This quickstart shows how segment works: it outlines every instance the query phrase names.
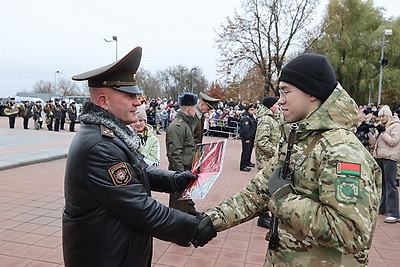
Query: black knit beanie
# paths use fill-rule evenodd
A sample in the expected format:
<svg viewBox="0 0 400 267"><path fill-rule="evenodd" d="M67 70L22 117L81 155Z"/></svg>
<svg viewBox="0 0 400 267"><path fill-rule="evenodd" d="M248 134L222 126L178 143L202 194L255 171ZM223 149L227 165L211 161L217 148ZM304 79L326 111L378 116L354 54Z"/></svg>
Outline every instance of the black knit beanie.
<svg viewBox="0 0 400 267"><path fill-rule="evenodd" d="M277 102L277 99L273 97L269 96L267 96L262 100L262 104L269 109Z"/></svg>
<svg viewBox="0 0 400 267"><path fill-rule="evenodd" d="M303 54L292 60L283 67L281 74L278 80L292 84L301 90L323 101L324 101L328 98L335 88L337 84L334 70L332 66L325 56L316 54Z"/></svg>

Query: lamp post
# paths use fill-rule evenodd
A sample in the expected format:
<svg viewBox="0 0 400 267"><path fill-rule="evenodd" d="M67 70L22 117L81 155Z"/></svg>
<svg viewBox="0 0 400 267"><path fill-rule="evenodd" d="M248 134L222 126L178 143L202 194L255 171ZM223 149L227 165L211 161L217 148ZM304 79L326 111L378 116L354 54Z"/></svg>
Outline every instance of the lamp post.
<svg viewBox="0 0 400 267"><path fill-rule="evenodd" d="M193 67L190 72L191 76L191 93L195 92L194 91L193 80L193 71L195 71L198 69L195 67Z"/></svg>
<svg viewBox="0 0 400 267"><path fill-rule="evenodd" d="M385 45L388 41L385 40L385 36L389 36L393 34L392 30L390 29L385 29L382 36L381 51L380 70L379 82L378 93L378 98L377 105L379 106L381 103L382 84L383 68L384 65L387 65L388 61L387 59L384 59L384 49Z"/></svg>
<svg viewBox="0 0 400 267"><path fill-rule="evenodd" d="M110 40L106 40L108 39L104 38L104 41L109 42L114 42L115 40L116 46L116 62L118 59L118 41L117 36L112 36L112 39Z"/></svg>
<svg viewBox="0 0 400 267"><path fill-rule="evenodd" d="M56 72L55 70L54 79L54 90L56 90L57 76L57 74L61 74L61 72L57 70Z"/></svg>

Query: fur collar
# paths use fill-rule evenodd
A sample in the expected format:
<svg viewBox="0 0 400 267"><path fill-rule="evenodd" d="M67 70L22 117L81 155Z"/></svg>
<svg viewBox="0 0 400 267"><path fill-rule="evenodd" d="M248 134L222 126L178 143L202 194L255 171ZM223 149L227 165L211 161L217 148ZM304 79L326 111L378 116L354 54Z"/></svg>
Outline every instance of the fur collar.
<svg viewBox="0 0 400 267"><path fill-rule="evenodd" d="M120 139L133 151L137 151L140 145L140 138L136 132L132 131L119 119L115 115L108 111L90 102L85 102L83 106L81 115L79 116L79 120L86 124L97 124L102 125L113 131L116 136Z"/></svg>

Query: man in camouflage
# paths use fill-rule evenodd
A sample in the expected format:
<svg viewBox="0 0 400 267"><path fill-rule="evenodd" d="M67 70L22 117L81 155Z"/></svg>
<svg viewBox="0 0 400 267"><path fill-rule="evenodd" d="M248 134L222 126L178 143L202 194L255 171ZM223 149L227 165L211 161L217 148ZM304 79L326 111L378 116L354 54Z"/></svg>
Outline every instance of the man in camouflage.
<svg viewBox="0 0 400 267"><path fill-rule="evenodd" d="M255 146L256 166L259 171L264 167L267 162L273 158L278 147L280 137L279 120L278 116L279 107L276 98L271 96L266 96L262 101L259 109L257 112L257 126L255 140ZM268 212L267 213L260 215L258 219L257 225L266 228L270 228L270 216Z"/></svg>
<svg viewBox="0 0 400 267"><path fill-rule="evenodd" d="M279 79L280 97L278 102L281 107L282 113L287 123L297 123L298 128L289 167L293 170L292 180L283 180L280 173L286 156L287 143L280 143L277 155L251 180L245 189L216 207L206 211L217 231L221 231L247 221L269 210L278 218L279 224L278 234L280 242L275 250L268 249L264 266L366 266L376 224L381 192L381 171L372 157L355 136L354 132L358 121L357 106L355 102L336 80L333 68L324 56L313 54L305 54L294 59L283 68Z"/></svg>

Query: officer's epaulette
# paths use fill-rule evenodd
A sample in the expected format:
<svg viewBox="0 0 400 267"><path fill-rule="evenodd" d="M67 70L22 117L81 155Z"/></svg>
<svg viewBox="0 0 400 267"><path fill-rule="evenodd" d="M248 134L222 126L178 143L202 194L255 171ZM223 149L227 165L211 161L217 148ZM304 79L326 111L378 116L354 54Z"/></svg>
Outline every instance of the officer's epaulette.
<svg viewBox="0 0 400 267"><path fill-rule="evenodd" d="M104 136L111 137L115 137L115 135L113 131L102 125L100 125L101 134Z"/></svg>
<svg viewBox="0 0 400 267"><path fill-rule="evenodd" d="M177 126L181 126L183 119L179 119L176 124Z"/></svg>

